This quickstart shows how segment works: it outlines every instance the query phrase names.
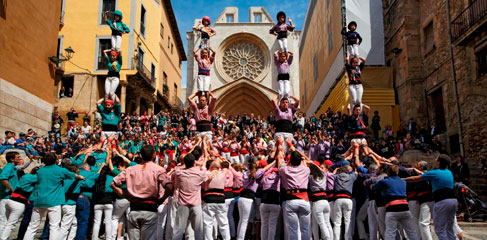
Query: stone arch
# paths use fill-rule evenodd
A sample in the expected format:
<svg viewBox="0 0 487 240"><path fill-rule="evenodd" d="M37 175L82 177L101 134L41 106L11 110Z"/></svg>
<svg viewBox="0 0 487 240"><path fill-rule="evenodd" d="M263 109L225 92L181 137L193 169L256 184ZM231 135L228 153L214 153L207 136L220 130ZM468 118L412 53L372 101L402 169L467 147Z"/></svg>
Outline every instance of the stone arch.
<svg viewBox="0 0 487 240"><path fill-rule="evenodd" d="M229 83L241 78L245 78L257 82L261 82L267 75L270 71L271 63L270 50L264 41L257 35L250 33L236 33L226 38L218 47L215 63L216 72L220 75L225 82ZM231 73L234 70L246 72L247 74L238 75ZM255 66L250 66L249 63L251 60L255 60Z"/></svg>
<svg viewBox="0 0 487 240"><path fill-rule="evenodd" d="M246 82L242 82L233 86L220 95L216 103L216 112L221 113L225 113L226 116L234 116L238 114L247 113L247 114L254 113L256 117L258 114L262 117L268 116L272 109L271 100L261 91L255 87Z"/></svg>

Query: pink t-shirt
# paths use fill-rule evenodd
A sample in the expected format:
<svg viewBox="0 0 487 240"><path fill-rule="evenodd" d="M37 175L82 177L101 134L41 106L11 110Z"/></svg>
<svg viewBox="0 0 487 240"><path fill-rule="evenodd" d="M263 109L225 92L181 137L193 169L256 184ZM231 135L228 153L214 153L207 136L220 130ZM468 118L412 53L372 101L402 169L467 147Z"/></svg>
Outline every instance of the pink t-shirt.
<svg viewBox="0 0 487 240"><path fill-rule="evenodd" d="M269 190L280 191L280 177L277 168L272 168L266 171L260 183L262 190Z"/></svg>
<svg viewBox="0 0 487 240"><path fill-rule="evenodd" d="M209 104L202 109L201 108L200 110L195 102L191 102L190 106L195 116L195 121L198 122L204 120L211 121L211 117L213 114L213 112L217 98L211 98Z"/></svg>
<svg viewBox="0 0 487 240"><path fill-rule="evenodd" d="M243 187L243 174L244 173L235 171L232 167L229 167L229 170L232 172L233 176L233 188L239 188Z"/></svg>
<svg viewBox="0 0 487 240"><path fill-rule="evenodd" d="M208 173L208 179L204 184L204 190L207 191L211 189L224 189L225 181L225 171L219 170L214 170L210 172L206 172ZM211 175L211 179L209 179L210 177Z"/></svg>
<svg viewBox="0 0 487 240"><path fill-rule="evenodd" d="M158 165L153 162L148 162L143 164L139 164L128 168L115 177L113 180L114 183L119 186L124 183L127 185L127 189L128 193L132 196L140 199L155 200L162 198L164 194L164 185L170 182L170 181L166 173L165 169Z"/></svg>
<svg viewBox="0 0 487 240"><path fill-rule="evenodd" d="M310 173L310 168L302 165L298 165L300 166L284 166L279 168L279 175L280 175L283 187L287 190L300 189L307 189L308 185L308 180Z"/></svg>
<svg viewBox="0 0 487 240"><path fill-rule="evenodd" d="M223 173L224 171L225 176L225 180L224 187L227 188L232 188L234 184L234 180L233 180L234 178L231 170L229 169L222 169Z"/></svg>
<svg viewBox="0 0 487 240"><path fill-rule="evenodd" d="M204 181L208 180L207 179L206 171L202 170L198 167L194 167L187 169L180 169L176 170L172 176L173 181L175 186L179 188L178 204L184 206L196 206L201 205L201 187Z"/></svg>

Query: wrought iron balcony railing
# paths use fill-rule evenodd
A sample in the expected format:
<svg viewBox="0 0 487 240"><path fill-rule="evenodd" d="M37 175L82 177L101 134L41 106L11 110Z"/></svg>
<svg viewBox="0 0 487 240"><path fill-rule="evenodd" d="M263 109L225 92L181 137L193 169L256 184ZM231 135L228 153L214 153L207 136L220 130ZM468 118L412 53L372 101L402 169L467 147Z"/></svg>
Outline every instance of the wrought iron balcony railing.
<svg viewBox="0 0 487 240"><path fill-rule="evenodd" d="M451 29L452 41L456 41L465 34L481 20L487 15L487 0L475 0L461 12L459 13L451 23Z"/></svg>

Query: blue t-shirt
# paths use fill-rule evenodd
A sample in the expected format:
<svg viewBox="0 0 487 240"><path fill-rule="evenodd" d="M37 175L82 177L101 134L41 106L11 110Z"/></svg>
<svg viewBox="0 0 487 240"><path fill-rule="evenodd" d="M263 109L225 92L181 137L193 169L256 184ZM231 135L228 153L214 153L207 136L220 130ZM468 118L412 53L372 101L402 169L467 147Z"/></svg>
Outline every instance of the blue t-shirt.
<svg viewBox="0 0 487 240"><path fill-rule="evenodd" d="M8 180L8 182L15 192L19 180L17 176L17 168L11 163L7 163L3 168L1 171L0 176L0 180ZM10 190L2 184L0 184L0 199L6 199L10 198L10 194L11 194Z"/></svg>
<svg viewBox="0 0 487 240"><path fill-rule="evenodd" d="M454 180L453 175L451 171L447 169L435 169L426 172L420 176L425 180L430 182L431 183L433 192L437 191L437 190L446 188L453 189L454 185Z"/></svg>
<svg viewBox="0 0 487 240"><path fill-rule="evenodd" d="M41 167L37 172L37 182L34 189L33 196L35 200L34 205L36 207L50 207L62 205L66 203L64 190L63 186L64 180L69 179L75 179L76 175L72 172L55 164L47 166Z"/></svg>
<svg viewBox="0 0 487 240"><path fill-rule="evenodd" d="M382 197L406 197L406 182L397 176L390 176L392 177L387 177L380 181L376 184L373 187L374 191L379 192L381 192Z"/></svg>

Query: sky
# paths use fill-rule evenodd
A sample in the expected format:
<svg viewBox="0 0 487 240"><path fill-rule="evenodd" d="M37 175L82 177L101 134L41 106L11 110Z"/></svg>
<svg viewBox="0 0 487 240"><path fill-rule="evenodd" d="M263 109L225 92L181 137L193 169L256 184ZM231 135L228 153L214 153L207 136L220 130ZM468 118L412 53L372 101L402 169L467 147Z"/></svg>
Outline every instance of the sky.
<svg viewBox="0 0 487 240"><path fill-rule="evenodd" d="M208 15L213 22L216 19L225 7L239 7L239 22L248 22L248 11L249 7L264 7L273 19L279 11L284 11L288 17L292 19L296 29L301 30L303 25L308 5L309 0L224 0L173 0L172 4L175 14L180 34L182 39L186 54L188 53L187 45L186 32L192 30L194 19L201 18ZM183 62L182 67L182 88L186 88L186 82L187 78L186 71L186 62ZM276 18L272 20L276 23Z"/></svg>

